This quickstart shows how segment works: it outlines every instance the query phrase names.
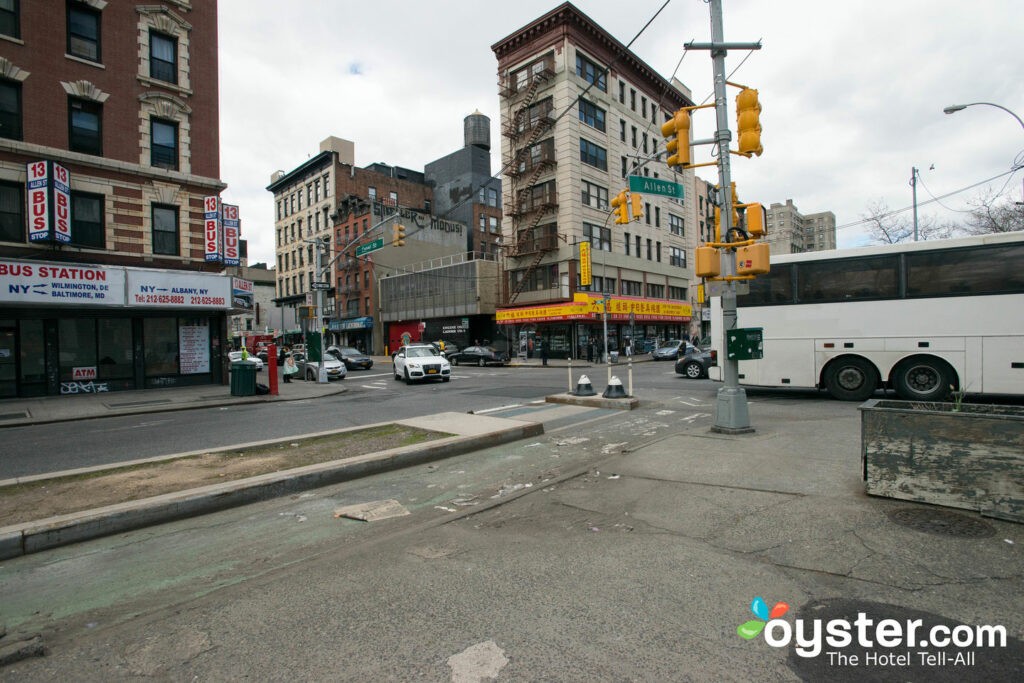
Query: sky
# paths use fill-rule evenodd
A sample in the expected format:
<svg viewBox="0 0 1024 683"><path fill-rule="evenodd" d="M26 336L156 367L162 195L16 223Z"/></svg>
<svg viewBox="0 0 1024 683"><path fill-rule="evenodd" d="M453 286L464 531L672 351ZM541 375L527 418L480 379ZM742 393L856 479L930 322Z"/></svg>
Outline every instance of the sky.
<svg viewBox="0 0 1024 683"><path fill-rule="evenodd" d="M726 42L763 42L760 51L730 51L725 63L732 80L760 91L763 156L732 159L731 168L741 201L768 204L791 199L802 213L835 212L840 249L866 243L862 221L871 203L884 202L893 210L912 207L910 180L913 167L920 169L918 197L920 217L960 223L970 200L986 187L1020 201L1024 170L930 204L925 202L1008 172L1024 145L1024 127L1008 113L991 106L973 106L952 115L942 113L948 104L994 102L1024 117L1024 53L1019 46L1020 12L1017 0L899 0L893 1L723 0L723 23ZM382 0L372 3L338 0L219 0L219 38L221 179L229 185L222 199L239 206L250 262L274 263L273 200L266 187L274 170L291 171L319 151L319 142L331 135L354 141L357 166L380 162L417 170L463 146L463 118L478 109L491 118L492 174L501 167L497 62L490 46L561 4L553 1ZM666 79L675 73L700 104L712 95L712 61L707 51L684 51L686 41L710 41L710 7L702 0L671 0L630 49ZM577 0L576 6L622 43L627 45L664 4L664 0ZM694 113L693 138L710 138L715 120L710 110ZM706 146L694 148L693 163L713 160ZM716 168L697 169L698 176L717 183ZM735 122L733 92L729 93L729 120Z"/></svg>

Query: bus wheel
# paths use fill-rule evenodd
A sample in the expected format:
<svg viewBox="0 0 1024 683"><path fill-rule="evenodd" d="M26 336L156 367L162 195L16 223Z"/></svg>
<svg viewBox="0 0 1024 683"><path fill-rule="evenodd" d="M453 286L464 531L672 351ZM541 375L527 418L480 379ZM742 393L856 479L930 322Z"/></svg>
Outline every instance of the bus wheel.
<svg viewBox="0 0 1024 683"><path fill-rule="evenodd" d="M874 367L864 359L856 357L835 359L829 366L825 374L824 381L826 387L830 394L837 399L851 401L863 401L870 397L878 386L878 375Z"/></svg>
<svg viewBox="0 0 1024 683"><path fill-rule="evenodd" d="M905 400L930 401L937 401L946 396L952 383L947 368L944 363L928 358L916 358L904 363L897 369L894 382L897 393Z"/></svg>

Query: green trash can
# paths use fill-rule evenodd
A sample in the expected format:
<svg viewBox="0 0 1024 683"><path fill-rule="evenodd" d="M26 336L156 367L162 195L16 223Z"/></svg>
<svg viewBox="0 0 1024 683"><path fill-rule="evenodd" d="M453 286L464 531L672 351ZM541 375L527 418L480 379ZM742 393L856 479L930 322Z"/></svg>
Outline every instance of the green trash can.
<svg viewBox="0 0 1024 683"><path fill-rule="evenodd" d="M230 371L231 373L230 383L232 396L252 396L256 394L256 374L257 363L250 361L239 361L231 363Z"/></svg>

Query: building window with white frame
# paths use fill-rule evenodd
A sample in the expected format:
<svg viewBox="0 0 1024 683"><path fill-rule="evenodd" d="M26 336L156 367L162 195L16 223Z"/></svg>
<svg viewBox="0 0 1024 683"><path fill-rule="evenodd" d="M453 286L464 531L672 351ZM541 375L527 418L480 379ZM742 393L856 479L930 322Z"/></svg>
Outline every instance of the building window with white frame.
<svg viewBox="0 0 1024 683"><path fill-rule="evenodd" d="M669 220L669 230L671 234L679 236L684 236L684 219L681 217L670 213L668 214Z"/></svg>
<svg viewBox="0 0 1024 683"><path fill-rule="evenodd" d="M607 188L602 187L585 180L581 180L581 200L584 205L600 210L609 210L609 201Z"/></svg>
<svg viewBox="0 0 1024 683"><path fill-rule="evenodd" d="M611 251L611 229L587 223L583 223L583 240L591 243L593 249L601 251Z"/></svg>

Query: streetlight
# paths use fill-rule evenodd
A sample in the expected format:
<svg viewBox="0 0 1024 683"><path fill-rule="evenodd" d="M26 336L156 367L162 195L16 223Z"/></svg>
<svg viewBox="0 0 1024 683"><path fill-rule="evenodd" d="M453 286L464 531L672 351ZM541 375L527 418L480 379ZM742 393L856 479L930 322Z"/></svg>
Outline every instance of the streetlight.
<svg viewBox="0 0 1024 683"><path fill-rule="evenodd" d="M969 106L982 105L992 106L1004 110L1015 118L1021 125L1024 129L1024 123L1019 116L1007 108L997 104L988 102L977 102L973 103L947 106L943 111L948 115L962 110Z"/></svg>

